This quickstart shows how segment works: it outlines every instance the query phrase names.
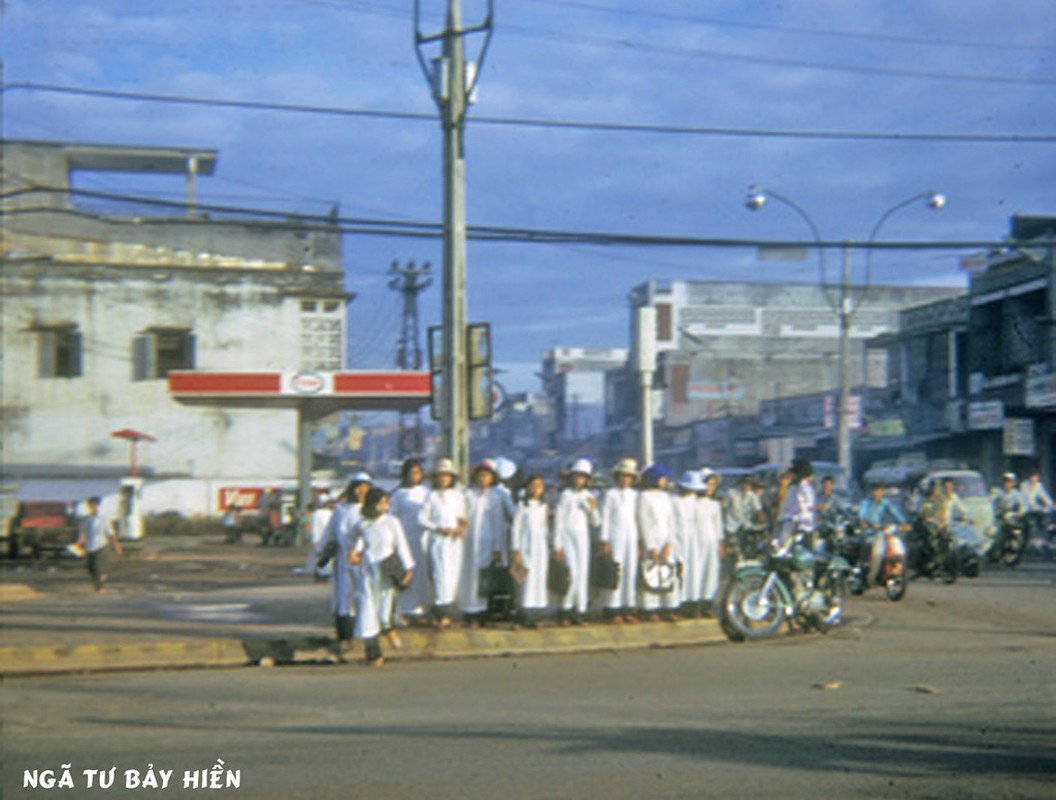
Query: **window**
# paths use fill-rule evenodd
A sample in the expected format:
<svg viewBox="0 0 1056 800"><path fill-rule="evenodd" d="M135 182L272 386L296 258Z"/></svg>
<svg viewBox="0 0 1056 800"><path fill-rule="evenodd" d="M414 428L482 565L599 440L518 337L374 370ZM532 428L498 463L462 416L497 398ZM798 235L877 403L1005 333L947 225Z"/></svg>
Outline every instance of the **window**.
<svg viewBox="0 0 1056 800"><path fill-rule="evenodd" d="M170 370L195 369L195 337L188 329L180 329L159 328L150 330L133 339L133 380L139 381L165 378Z"/></svg>
<svg viewBox="0 0 1056 800"><path fill-rule="evenodd" d="M673 326L672 307L670 303L655 303L656 315L656 334L658 341L668 342L672 340L673 336Z"/></svg>
<svg viewBox="0 0 1056 800"><path fill-rule="evenodd" d="M82 335L73 325L62 326L38 328L36 331L38 339L38 373L40 378L69 378L82 376Z"/></svg>
<svg viewBox="0 0 1056 800"><path fill-rule="evenodd" d="M301 369L315 371L336 371L341 369L343 364L342 347L344 336L343 306L340 301L327 299L321 300L301 300L300 339L301 358L300 363Z"/></svg>

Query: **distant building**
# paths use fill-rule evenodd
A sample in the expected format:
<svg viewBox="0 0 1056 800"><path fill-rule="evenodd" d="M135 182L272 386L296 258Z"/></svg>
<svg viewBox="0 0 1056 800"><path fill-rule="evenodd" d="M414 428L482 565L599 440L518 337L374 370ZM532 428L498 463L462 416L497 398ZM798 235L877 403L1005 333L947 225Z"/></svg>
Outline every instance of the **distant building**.
<svg viewBox="0 0 1056 800"><path fill-rule="evenodd" d="M759 283L720 281L650 281L631 290L631 310L644 306L655 307L661 427L657 433L657 454L672 464L750 464L766 459L778 449L772 440L818 455L835 456L834 402L839 385L839 330L834 298L817 284ZM864 343L883 332L897 330L899 314L905 308L954 296L961 291L954 288L874 285L861 293L849 333L850 353L849 385L854 388L853 407L864 387L882 388L888 383L887 353L865 350ZM635 391L636 381L612 379L612 385ZM732 420L721 425L701 424L717 420ZM616 405L628 407L626 397Z"/></svg>
<svg viewBox="0 0 1056 800"><path fill-rule="evenodd" d="M550 400L553 417L552 445L559 448L562 443L579 442L604 433L606 426L606 374L613 370L623 370L626 366L629 351L625 348L594 349L571 347L559 347L546 352L543 361L543 382Z"/></svg>
<svg viewBox="0 0 1056 800"><path fill-rule="evenodd" d="M293 411L179 405L169 396L166 377L171 370L266 370L291 373L342 369L349 293L344 289L340 232L332 227L292 216L270 219L205 215L196 206L195 181L214 172L217 154L210 150L7 140L3 142L3 242L2 246L3 346L2 424L5 476L10 480L44 477L78 478L126 474L129 466L129 444L110 435L126 428L148 433L158 441L140 447L141 468L146 475L197 478L251 479L294 475L298 433ZM183 177L187 197L182 206L113 207L114 198L76 189L76 177L89 172Z"/></svg>

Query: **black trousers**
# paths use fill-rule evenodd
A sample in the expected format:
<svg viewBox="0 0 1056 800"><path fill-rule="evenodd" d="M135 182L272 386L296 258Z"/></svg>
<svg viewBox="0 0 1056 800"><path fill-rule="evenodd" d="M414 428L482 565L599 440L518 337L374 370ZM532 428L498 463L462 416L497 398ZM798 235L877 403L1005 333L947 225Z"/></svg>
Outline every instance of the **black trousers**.
<svg viewBox="0 0 1056 800"><path fill-rule="evenodd" d="M341 615L335 615L335 625L337 640L341 642L349 641L353 638L354 626L353 616Z"/></svg>

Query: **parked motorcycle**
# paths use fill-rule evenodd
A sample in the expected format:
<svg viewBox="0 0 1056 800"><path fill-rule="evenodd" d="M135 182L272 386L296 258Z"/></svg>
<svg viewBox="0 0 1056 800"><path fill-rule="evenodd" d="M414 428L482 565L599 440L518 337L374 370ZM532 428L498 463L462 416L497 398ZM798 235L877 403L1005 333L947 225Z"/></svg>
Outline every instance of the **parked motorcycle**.
<svg viewBox="0 0 1056 800"><path fill-rule="evenodd" d="M893 602L903 599L908 587L908 577L906 568L907 550L897 525L889 525L868 537L863 533L845 539L842 551L852 566L849 578L849 587L852 594L861 595L872 585L883 587L886 597ZM869 576L875 572L875 580L870 585ZM881 559L879 564L874 570L874 559Z"/></svg>
<svg viewBox="0 0 1056 800"><path fill-rule="evenodd" d="M1026 551L1028 543L1028 536L1023 514L1006 513L998 521L998 532L993 541L989 555L991 560L1011 567L1016 566L1022 559Z"/></svg>
<svg viewBox="0 0 1056 800"><path fill-rule="evenodd" d="M724 589L721 601L720 617L725 634L733 641L754 640L774 635L785 621L804 630L816 629L824 633L839 624L846 598L850 565L842 555L825 556L814 554L799 535L780 542L769 542L761 560L740 563Z"/></svg>

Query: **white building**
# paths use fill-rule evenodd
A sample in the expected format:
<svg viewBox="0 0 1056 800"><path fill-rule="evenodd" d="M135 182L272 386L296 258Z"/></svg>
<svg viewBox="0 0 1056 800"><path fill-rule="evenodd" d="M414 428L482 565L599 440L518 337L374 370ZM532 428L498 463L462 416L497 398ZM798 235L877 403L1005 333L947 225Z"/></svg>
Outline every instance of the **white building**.
<svg viewBox="0 0 1056 800"><path fill-rule="evenodd" d="M293 411L178 404L170 395L166 378L170 370L311 372L342 369L347 305L352 297L344 288L340 232L321 221L286 217L282 221L205 217L194 204L195 180L215 170L216 152L173 148L122 147L34 141L4 141L2 267L3 318L2 413L4 480L115 478L129 472L129 443L110 435L121 428L145 432L157 440L139 445L139 469L147 477L253 481L294 476L296 469L297 421ZM82 171L135 172L183 176L188 191L185 207L107 213L85 208L86 194L77 190L71 177Z"/></svg>
<svg viewBox="0 0 1056 800"><path fill-rule="evenodd" d="M606 427L606 372L626 367L629 350L624 348L593 349L589 348L559 347L545 352L543 364L543 379L553 407L555 443L581 441L604 432Z"/></svg>

